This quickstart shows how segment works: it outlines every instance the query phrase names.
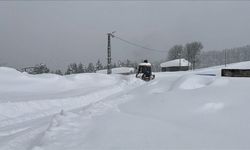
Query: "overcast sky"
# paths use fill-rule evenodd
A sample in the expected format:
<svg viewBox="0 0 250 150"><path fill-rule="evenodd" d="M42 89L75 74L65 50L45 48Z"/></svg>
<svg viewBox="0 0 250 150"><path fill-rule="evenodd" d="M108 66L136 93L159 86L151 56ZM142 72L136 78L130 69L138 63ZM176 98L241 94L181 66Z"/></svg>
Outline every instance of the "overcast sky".
<svg viewBox="0 0 250 150"><path fill-rule="evenodd" d="M20 2L14 1L10 2L4 1L0 1L0 63L19 68L36 64L43 62L53 69L56 68L65 68L70 62L83 62L81 63L96 62L98 58L104 63L106 63L107 32L116 31L116 35L139 44L156 49L162 50L166 50L166 53L148 52L142 49L131 46L116 39L112 39L112 56L114 61L127 59L138 60L146 58L150 60L165 59L167 55L167 50L175 44L185 44L192 41L201 41L204 46L204 50L221 50L225 48L230 48L242 46L250 44L250 1L225 1L213 2L203 1L180 1L176 2L170 1L159 1L155 2L145 1L129 2L121 1L117 2L107 1L100 2L76 1L72 2L54 1L37 2L25 1Z"/></svg>

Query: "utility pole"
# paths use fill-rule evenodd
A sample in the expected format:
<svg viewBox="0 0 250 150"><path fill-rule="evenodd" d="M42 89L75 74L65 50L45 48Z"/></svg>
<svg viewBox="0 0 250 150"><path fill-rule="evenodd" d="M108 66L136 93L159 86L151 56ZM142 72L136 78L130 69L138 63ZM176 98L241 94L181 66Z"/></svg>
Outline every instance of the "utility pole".
<svg viewBox="0 0 250 150"><path fill-rule="evenodd" d="M224 59L225 63L225 68L227 65L227 51L226 48L224 54L226 55L224 56L225 58L224 57L225 61Z"/></svg>
<svg viewBox="0 0 250 150"><path fill-rule="evenodd" d="M108 35L108 39L107 52L107 74L111 74L112 73L111 62L111 36L113 39L114 35L112 35L116 32L115 31L107 34Z"/></svg>
<svg viewBox="0 0 250 150"><path fill-rule="evenodd" d="M179 71L181 71L181 52L178 53L179 61Z"/></svg>

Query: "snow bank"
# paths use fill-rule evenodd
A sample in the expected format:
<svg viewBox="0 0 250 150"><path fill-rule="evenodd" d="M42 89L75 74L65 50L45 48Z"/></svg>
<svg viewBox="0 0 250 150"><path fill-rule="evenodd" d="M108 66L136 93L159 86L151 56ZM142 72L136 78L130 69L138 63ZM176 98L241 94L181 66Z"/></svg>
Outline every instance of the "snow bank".
<svg viewBox="0 0 250 150"><path fill-rule="evenodd" d="M210 113L214 113L224 108L225 106L225 104L221 102L210 102L208 103L207 103L202 106L198 109L199 112Z"/></svg>
<svg viewBox="0 0 250 150"><path fill-rule="evenodd" d="M131 74L135 72L135 69L130 67L120 67L116 68L112 68L112 73L115 74ZM100 70L96 72L98 73L107 74L107 69L103 70Z"/></svg>
<svg viewBox="0 0 250 150"><path fill-rule="evenodd" d="M0 105L0 127L19 122L21 122L51 115L51 114L58 113L61 109L70 110L75 108L79 108L98 101L104 98L121 91L132 82L135 83L131 77L125 77L117 75L109 76L111 75L97 74L78 74L74 75L62 76L51 74L32 75L25 73L21 73L14 69L0 67Z"/></svg>
<svg viewBox="0 0 250 150"><path fill-rule="evenodd" d="M193 75L186 75L184 76L183 76L175 82L172 86L172 90L181 89L187 90L191 90L200 88L208 86L213 83L216 79L216 77L210 76Z"/></svg>
<svg viewBox="0 0 250 150"><path fill-rule="evenodd" d="M160 64L161 67L166 67L181 66L191 66L191 63L189 62L185 59L176 59L174 60L168 61Z"/></svg>
<svg viewBox="0 0 250 150"><path fill-rule="evenodd" d="M0 91L0 112L1 116L0 129L0 149L19 150L33 149L34 150L55 150L68 149L72 150L91 149L250 149L249 138L250 140L250 120L247 114L249 114L250 96L248 92L250 82L250 78L228 78L220 76L220 70L223 66L212 67L195 71L163 73L156 73L156 77L153 81L145 82L135 78L133 75L129 76L96 74L84 74L65 76L44 75L34 76L20 73L13 70L4 69L6 80L0 80L0 88L8 87L4 92ZM250 68L250 62L242 62L228 67L234 67ZM55 84L62 85L62 89L57 89ZM217 76L205 76L202 74L214 74ZM12 76L9 80L8 73ZM26 88L25 90L20 88L22 86ZM28 121L24 120L28 117Z"/></svg>
<svg viewBox="0 0 250 150"><path fill-rule="evenodd" d="M249 112L248 106L250 97L247 91L250 81L248 78L225 78L218 76L210 76L196 75L202 73L206 73L213 74L220 71L220 68L214 69L209 68L197 71L170 73L157 73L155 80L142 85L135 90L126 92L130 99L124 103L120 104L114 109L112 104L102 106L109 106L110 110L98 116L93 115L87 120L82 120L83 127L74 131L65 124L63 132L59 132L53 133L56 140L51 140L47 137L43 138L42 143L39 148L46 150L59 149L63 147L76 150L81 149L249 149L250 145L248 141L250 137L250 121L246 116ZM71 132L74 138L72 139L65 133ZM95 106L88 108L91 110L96 110ZM119 96L117 95L115 100L119 101ZM73 145L64 144L69 142ZM80 115L77 120L80 120ZM59 145L53 143L60 143Z"/></svg>

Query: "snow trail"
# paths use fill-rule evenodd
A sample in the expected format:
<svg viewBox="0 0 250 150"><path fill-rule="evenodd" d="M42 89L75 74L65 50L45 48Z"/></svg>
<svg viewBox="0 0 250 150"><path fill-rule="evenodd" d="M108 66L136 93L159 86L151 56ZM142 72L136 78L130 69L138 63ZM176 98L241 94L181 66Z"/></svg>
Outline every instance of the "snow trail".
<svg viewBox="0 0 250 150"><path fill-rule="evenodd" d="M66 111L80 112L85 107L90 106L110 96L120 92L124 90L124 88L131 86L137 86L132 84L139 84L143 82L132 82L133 78L120 76L114 76L110 77L106 75L98 75L92 74L90 75L78 75L66 76L65 79L59 78L66 81L71 80L70 82L76 82L76 86L72 86L76 89L74 91L70 85L67 91L63 91L63 96L66 93L70 93L64 98L57 98L51 95L51 100L47 95L46 99L43 99L37 95L34 97L39 99L31 99L35 96L26 95L28 100L18 98L14 95L19 95L19 91L16 88L15 84L19 84L18 82L14 82L11 88L1 91L0 94L4 96L4 99L1 99L0 112L1 116L0 131L0 149L7 150L15 149L24 150L33 148L39 140L47 130L50 125L54 115L59 113L62 109ZM54 78L57 80L58 76L55 77L49 75L40 77L24 74L17 73L12 77L18 79L24 77L32 83L29 84L40 84L40 78L48 79L53 81ZM6 68L0 68L0 71L3 70L7 73L12 73L16 71ZM40 87L42 93L47 90L47 86L52 83L48 82L44 85L45 87ZM11 91L14 87L13 95L8 96L10 95L4 91L8 90ZM4 84L1 85L0 88L3 88L5 84L9 86L8 82L6 81L8 78L4 75L6 78ZM78 83L80 79L83 85ZM51 91L56 91L54 89L50 87ZM96 82L97 80L99 84L92 84ZM5 99L9 99L11 101L6 101ZM22 91L21 95L25 95ZM61 89L56 90L60 92ZM73 90L73 93L69 92ZM36 92L33 93L36 95ZM107 79L111 81L107 81ZM39 83L35 82L39 81Z"/></svg>
<svg viewBox="0 0 250 150"><path fill-rule="evenodd" d="M154 81L144 82L131 76L88 74L74 75L62 77L51 75L45 75L35 76L18 73L7 68L1 69L4 73L0 74L0 96L0 103L4 105L0 108L0 150L71 150L94 149L249 149L250 145L248 140L250 137L250 120L247 116L249 113L250 97L248 93L250 82L249 78L228 78L220 77L220 70L222 66L202 69L196 71L155 73L156 77ZM237 67L250 68L250 62L245 62L241 63L235 64L229 67ZM217 76L204 76L207 74L214 74ZM53 84L58 84L53 89ZM10 79L7 74L11 74ZM2 75L4 82L1 79ZM61 89L56 89L61 86Z"/></svg>

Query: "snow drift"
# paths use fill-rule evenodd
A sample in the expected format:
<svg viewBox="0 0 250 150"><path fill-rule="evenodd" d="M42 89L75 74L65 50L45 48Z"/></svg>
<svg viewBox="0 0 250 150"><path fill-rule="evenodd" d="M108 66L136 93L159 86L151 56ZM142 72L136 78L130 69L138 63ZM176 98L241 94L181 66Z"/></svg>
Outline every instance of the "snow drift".
<svg viewBox="0 0 250 150"><path fill-rule="evenodd" d="M0 68L0 121L0 150L12 150L16 149L23 150L29 149L36 150L64 150L101 149L249 149L250 145L248 140L250 137L250 119L246 116L249 114L250 96L248 93L250 82L250 78L228 78L220 76L220 70L223 66L214 67L185 72L172 72L156 73L156 79L150 82L144 82L131 76L95 74L84 74L65 76L59 76L50 74L32 75L21 73L9 68ZM250 61L230 65L228 68L250 68ZM216 76L210 76L212 74Z"/></svg>

